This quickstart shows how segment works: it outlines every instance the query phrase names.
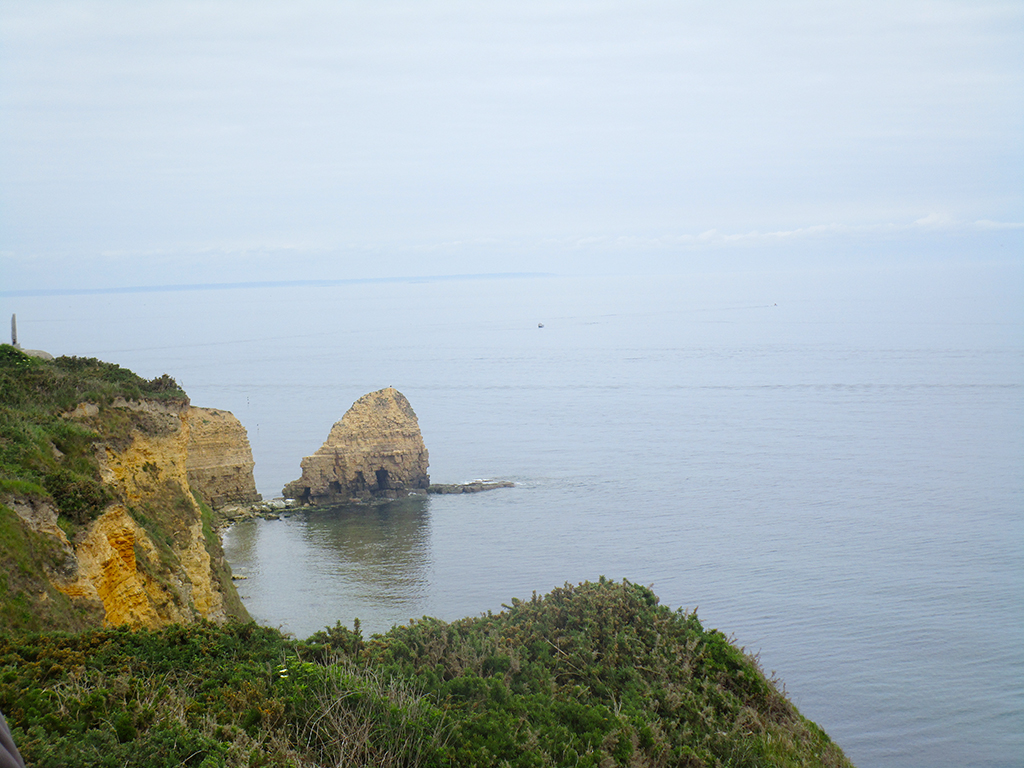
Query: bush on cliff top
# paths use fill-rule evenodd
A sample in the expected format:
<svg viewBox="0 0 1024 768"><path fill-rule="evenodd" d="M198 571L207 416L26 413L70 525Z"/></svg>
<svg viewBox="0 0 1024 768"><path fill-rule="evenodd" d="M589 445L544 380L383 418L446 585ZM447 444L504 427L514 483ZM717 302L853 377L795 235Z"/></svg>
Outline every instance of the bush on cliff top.
<svg viewBox="0 0 1024 768"><path fill-rule="evenodd" d="M187 403L187 396L167 374L149 381L128 370L93 358L63 357L48 361L30 357L9 345L0 345L0 494L51 496L62 513L73 519L84 518L110 501L95 485L99 479L94 450L97 433L87 425L66 419L61 415L84 401L108 407L118 397L130 400L153 398ZM123 418L108 425L118 431L131 430L132 422Z"/></svg>
<svg viewBox="0 0 1024 768"><path fill-rule="evenodd" d="M87 426L65 419L61 415L84 401L108 406L118 397L128 400L151 398L187 403L187 396L167 374L148 381L127 369L92 358L62 357L49 361L30 357L10 345L0 345L0 493L54 498L60 511L73 520L87 518L108 501L93 484L99 480L93 446L98 435Z"/></svg>
<svg viewBox="0 0 1024 768"><path fill-rule="evenodd" d="M109 404L118 396L127 400L156 399L187 401L187 395L167 373L148 381L122 366L92 358L63 356L51 361L30 357L11 345L3 344L0 348L0 398L4 403L65 411L82 402Z"/></svg>
<svg viewBox="0 0 1024 768"><path fill-rule="evenodd" d="M0 636L0 704L28 761L35 766L116 766L411 765L436 766L849 766L843 754L818 727L803 718L751 660L715 630L705 630L694 615L662 607L650 589L601 579L511 604L502 613L448 623L428 618L366 640L339 624L300 643L253 624L218 627L205 623L159 631L98 630L75 635Z"/></svg>

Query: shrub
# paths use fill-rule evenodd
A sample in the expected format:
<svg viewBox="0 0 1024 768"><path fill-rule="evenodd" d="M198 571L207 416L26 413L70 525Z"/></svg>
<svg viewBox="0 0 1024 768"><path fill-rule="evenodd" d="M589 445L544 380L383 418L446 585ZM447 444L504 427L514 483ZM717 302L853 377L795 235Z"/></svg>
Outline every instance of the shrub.
<svg viewBox="0 0 1024 768"><path fill-rule="evenodd" d="M46 475L44 479L45 486L54 500L60 513L79 525L84 525L102 514L105 507L114 501L114 496L110 489L97 480L63 468L58 468Z"/></svg>

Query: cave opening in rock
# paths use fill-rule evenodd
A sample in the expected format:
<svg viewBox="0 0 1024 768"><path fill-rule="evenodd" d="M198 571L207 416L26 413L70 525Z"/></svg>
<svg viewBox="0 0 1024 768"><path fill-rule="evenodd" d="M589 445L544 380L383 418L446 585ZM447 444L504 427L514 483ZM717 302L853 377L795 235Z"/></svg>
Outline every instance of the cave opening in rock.
<svg viewBox="0 0 1024 768"><path fill-rule="evenodd" d="M388 470L382 468L375 471L378 490L386 490L390 489L390 483Z"/></svg>

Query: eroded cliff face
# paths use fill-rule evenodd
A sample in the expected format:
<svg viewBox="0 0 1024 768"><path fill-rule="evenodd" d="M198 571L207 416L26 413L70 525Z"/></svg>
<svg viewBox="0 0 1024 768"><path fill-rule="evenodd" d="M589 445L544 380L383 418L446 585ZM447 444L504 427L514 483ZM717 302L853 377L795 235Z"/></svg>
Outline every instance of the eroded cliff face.
<svg viewBox="0 0 1024 768"><path fill-rule="evenodd" d="M188 483L207 503L216 508L229 503L250 503L262 500L256 489L253 473L254 465L251 448L245 428L234 415L226 411L192 406L187 413L189 432L186 467Z"/></svg>
<svg viewBox="0 0 1024 768"><path fill-rule="evenodd" d="M425 491L429 484L428 467L428 453L423 441L415 413L404 395L390 387L362 396L332 428L326 441L316 453L301 461L302 477L286 486L282 494L308 504L321 505L374 497L395 498L418 490Z"/></svg>
<svg viewBox="0 0 1024 768"><path fill-rule="evenodd" d="M221 622L227 617L219 604L213 609L207 600L205 614L197 605L189 605L188 595L198 583L200 592L209 594L212 579L201 571L194 571L186 578L170 570L158 575L153 564L160 561L157 547L146 531L137 523L124 506L113 506L90 526L82 537L77 537L74 549L77 565L75 579L56 584L70 598L100 603L104 612L104 623L111 625L124 624L154 628L172 623L189 623L200 616Z"/></svg>
<svg viewBox="0 0 1024 768"><path fill-rule="evenodd" d="M172 623L189 623L202 618L222 623L231 617L248 618L230 579L220 542L188 486L189 405L149 401L129 402L121 400L102 412L94 406L81 406L68 416L98 430L97 457L103 482L111 488L117 501L107 506L99 517L79 529L71 542L57 523L57 513L47 504L23 504L12 507L31 529L54 540L65 552L62 566L46 574L53 586L76 602L101 608L105 624L155 628ZM105 441L103 426L117 423L117 437Z"/></svg>

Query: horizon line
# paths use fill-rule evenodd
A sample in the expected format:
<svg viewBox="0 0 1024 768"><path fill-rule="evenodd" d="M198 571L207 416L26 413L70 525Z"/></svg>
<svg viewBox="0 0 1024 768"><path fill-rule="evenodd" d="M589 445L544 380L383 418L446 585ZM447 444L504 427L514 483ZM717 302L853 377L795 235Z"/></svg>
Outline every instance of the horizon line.
<svg viewBox="0 0 1024 768"><path fill-rule="evenodd" d="M0 297L28 297L143 293L218 290L231 290L253 288L303 287L328 287L357 284L376 284L410 282L431 282L473 280L492 280L549 277L555 273L539 272L503 272L499 273L472 273L466 274L324 279L250 281L180 284L168 284L87 288L49 288L0 290Z"/></svg>

